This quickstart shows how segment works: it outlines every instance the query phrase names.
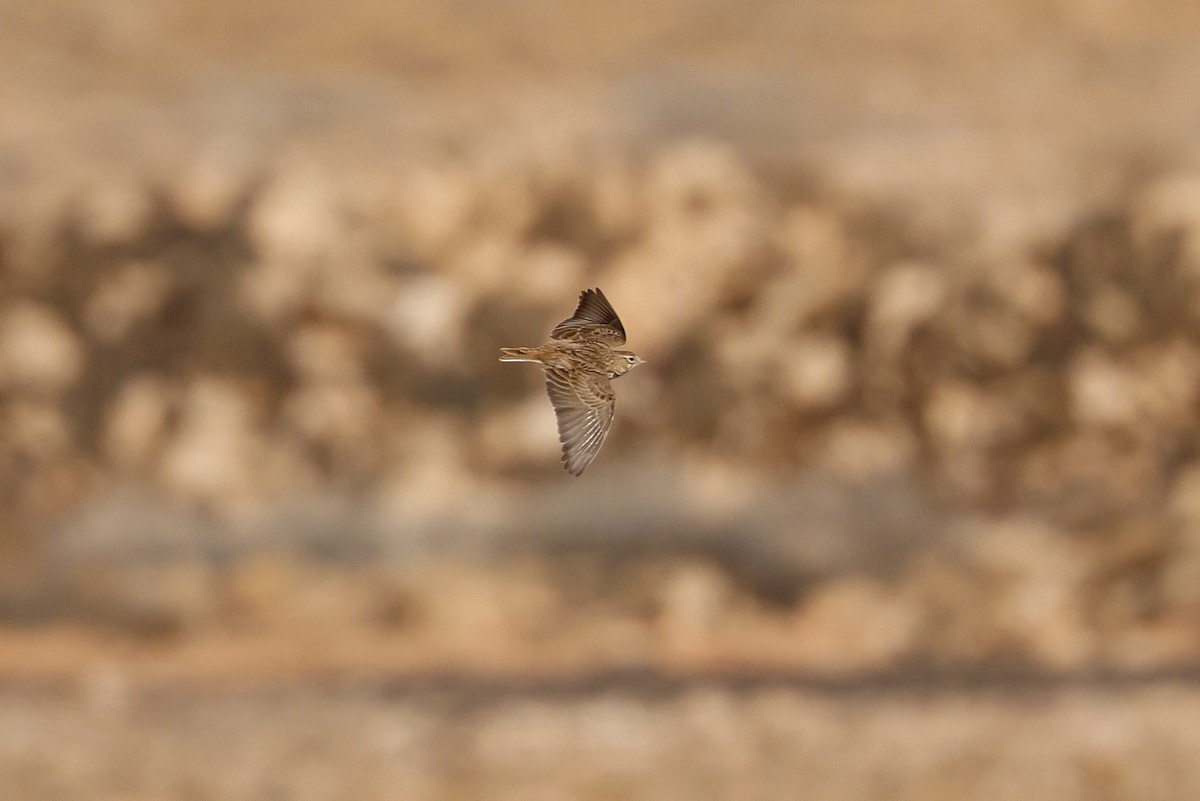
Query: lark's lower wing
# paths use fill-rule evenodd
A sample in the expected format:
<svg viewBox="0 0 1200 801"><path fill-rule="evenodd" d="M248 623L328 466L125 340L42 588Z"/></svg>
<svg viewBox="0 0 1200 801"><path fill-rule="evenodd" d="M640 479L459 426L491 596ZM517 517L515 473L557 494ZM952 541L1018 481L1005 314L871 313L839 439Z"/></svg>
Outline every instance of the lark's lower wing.
<svg viewBox="0 0 1200 801"><path fill-rule="evenodd" d="M556 414L559 437L562 444L562 463L569 474L579 476L596 457L610 429L615 409L615 395L609 380L601 374L570 372L547 367L545 374L547 391Z"/></svg>
<svg viewBox="0 0 1200 801"><path fill-rule="evenodd" d="M578 305L572 317L559 323L550 333L550 339L570 341L578 341L582 339L598 340L617 347L625 343L626 335L622 323L604 294L598 288L585 290L581 293Z"/></svg>

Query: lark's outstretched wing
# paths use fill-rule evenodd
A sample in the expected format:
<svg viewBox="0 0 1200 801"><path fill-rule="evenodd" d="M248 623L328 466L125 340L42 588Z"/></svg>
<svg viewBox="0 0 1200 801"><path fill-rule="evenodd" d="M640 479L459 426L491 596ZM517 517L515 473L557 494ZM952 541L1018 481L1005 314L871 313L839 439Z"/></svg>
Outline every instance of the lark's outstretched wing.
<svg viewBox="0 0 1200 801"><path fill-rule="evenodd" d="M615 409L615 397L610 382L605 376L593 373L569 372L547 367L545 374L547 391L556 414L559 437L562 444L562 463L569 474L579 476L596 457L610 429Z"/></svg>
<svg viewBox="0 0 1200 801"><path fill-rule="evenodd" d="M578 305L572 317L559 323L550 333L550 338L554 340L577 341L584 339L598 340L617 347L625 343L626 335L622 323L611 305L600 290L596 288L586 290L581 293Z"/></svg>

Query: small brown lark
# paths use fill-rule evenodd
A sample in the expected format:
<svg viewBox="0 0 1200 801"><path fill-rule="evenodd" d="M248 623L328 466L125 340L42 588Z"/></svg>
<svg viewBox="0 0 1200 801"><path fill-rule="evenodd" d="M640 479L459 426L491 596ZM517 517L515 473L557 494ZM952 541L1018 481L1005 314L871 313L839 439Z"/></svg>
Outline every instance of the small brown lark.
<svg viewBox="0 0 1200 801"><path fill-rule="evenodd" d="M632 352L615 349L626 342L625 331L619 318L599 288L582 291L574 315L551 330L549 342L536 348L501 348L500 361L539 363L543 366L547 390L556 415L564 468L572 475L579 476L596 457L610 429L615 409L615 395L610 382L644 361Z"/></svg>

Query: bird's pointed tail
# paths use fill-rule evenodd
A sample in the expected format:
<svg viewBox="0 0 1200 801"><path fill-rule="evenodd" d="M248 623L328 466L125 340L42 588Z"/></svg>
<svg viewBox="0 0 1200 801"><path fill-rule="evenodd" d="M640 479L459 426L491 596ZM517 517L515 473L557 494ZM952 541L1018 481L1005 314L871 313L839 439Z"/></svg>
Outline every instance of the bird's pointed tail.
<svg viewBox="0 0 1200 801"><path fill-rule="evenodd" d="M523 348L502 348L499 360L503 362L541 362L536 348Z"/></svg>

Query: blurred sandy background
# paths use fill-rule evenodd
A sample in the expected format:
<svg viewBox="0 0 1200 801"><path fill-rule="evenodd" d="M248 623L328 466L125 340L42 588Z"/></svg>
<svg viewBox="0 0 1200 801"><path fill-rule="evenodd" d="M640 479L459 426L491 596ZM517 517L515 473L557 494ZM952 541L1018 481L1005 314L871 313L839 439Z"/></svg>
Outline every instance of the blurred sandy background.
<svg viewBox="0 0 1200 801"><path fill-rule="evenodd" d="M4 0L0 4L0 796L6 799L1014 799L1192 799L1200 797L1200 79L1200 6L1188 0L681 2L294 1ZM498 347L536 344L589 285L605 289L647 365L619 380L617 424L599 459L580 480L560 471L553 419L536 368L496 362Z"/></svg>

